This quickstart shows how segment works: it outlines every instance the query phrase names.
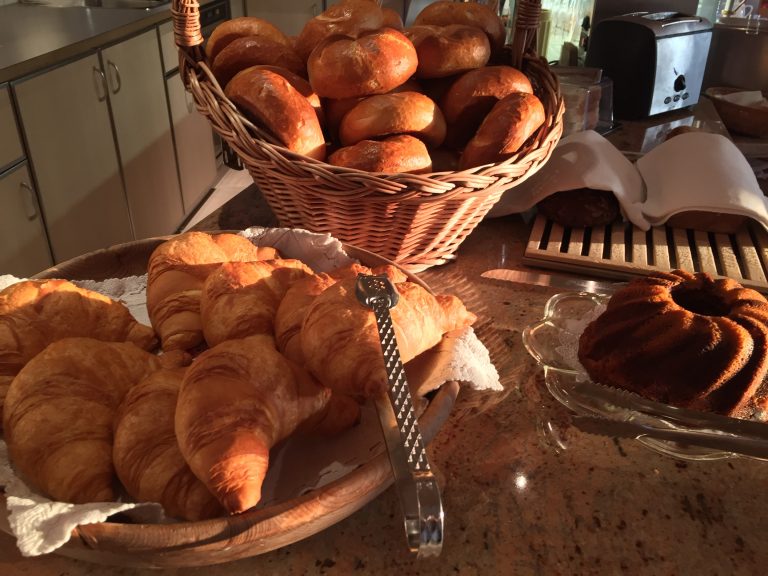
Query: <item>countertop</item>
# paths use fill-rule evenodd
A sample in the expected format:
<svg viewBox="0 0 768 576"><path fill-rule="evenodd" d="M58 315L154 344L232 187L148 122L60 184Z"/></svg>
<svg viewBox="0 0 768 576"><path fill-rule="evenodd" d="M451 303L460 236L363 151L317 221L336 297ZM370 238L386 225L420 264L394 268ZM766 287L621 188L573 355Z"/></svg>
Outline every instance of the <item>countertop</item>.
<svg viewBox="0 0 768 576"><path fill-rule="evenodd" d="M680 460L654 452L634 441L587 435L574 427L569 411L552 398L545 386L542 371L524 349L520 335L525 326L541 318L545 301L557 291L552 288L499 282L480 278L483 271L500 267L518 268L530 230L518 215L482 221L459 249L457 261L422 272L419 276L436 290L459 294L487 322L502 348L498 366L506 392L495 397L484 396L482 410L470 411L476 397L461 394L452 415L428 448L430 460L438 468L446 516L445 548L438 559L416 559L407 552L398 501L392 488L356 513L318 534L268 554L217 566L164 570L168 574L210 576L324 574L396 574L407 575L540 574L727 575L763 573L768 562L768 505L763 494L768 483L768 463L744 459L696 462ZM84 576L94 574L106 576L152 574L147 570L100 566L55 555L22 559L11 536L0 535L0 573L6 576ZM271 215L253 186L198 226L228 228L270 222Z"/></svg>
<svg viewBox="0 0 768 576"><path fill-rule="evenodd" d="M52 7L16 3L0 7L0 83L12 80L75 57L170 18L170 3L147 9L112 9L73 7Z"/></svg>

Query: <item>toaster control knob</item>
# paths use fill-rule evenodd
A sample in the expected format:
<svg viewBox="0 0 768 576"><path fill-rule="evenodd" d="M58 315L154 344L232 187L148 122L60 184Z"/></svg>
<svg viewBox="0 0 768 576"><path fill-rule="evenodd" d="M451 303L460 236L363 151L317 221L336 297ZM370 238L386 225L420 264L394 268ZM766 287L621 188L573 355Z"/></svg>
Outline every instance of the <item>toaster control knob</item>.
<svg viewBox="0 0 768 576"><path fill-rule="evenodd" d="M674 90L677 92L684 90L686 87L686 83L685 76L683 75L678 75L674 82Z"/></svg>

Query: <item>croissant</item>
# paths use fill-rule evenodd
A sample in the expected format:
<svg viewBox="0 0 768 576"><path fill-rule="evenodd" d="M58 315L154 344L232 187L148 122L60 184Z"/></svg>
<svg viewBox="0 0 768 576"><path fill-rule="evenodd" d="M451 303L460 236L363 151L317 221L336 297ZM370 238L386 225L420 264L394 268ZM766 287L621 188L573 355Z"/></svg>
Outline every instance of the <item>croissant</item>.
<svg viewBox="0 0 768 576"><path fill-rule="evenodd" d="M384 393L387 387L387 376L374 313L357 301L355 291L356 279L345 279L334 284L317 297L307 312L301 331L302 350L306 365L319 381L337 393L345 394L363 401L370 397ZM394 283L399 296L398 304L390 310L399 353L404 363L439 343L446 332L470 326L476 318L457 297L449 295L434 295L418 284L410 282Z"/></svg>
<svg viewBox="0 0 768 576"><path fill-rule="evenodd" d="M270 247L257 247L244 237L235 234L223 233L214 235L195 231L183 233L159 245L152 253L148 263L147 308L151 323L161 337L163 350L182 349L188 350L204 342L200 314L200 293L206 277L224 262L237 261L251 261L278 258L277 250Z"/></svg>
<svg viewBox="0 0 768 576"><path fill-rule="evenodd" d="M137 501L160 502L168 516L194 521L219 516L224 512L217 500L190 470L179 449L174 430L174 420L178 396L185 368L170 368L157 370L129 390L118 410L115 423L113 454L114 465L117 475L129 495Z"/></svg>
<svg viewBox="0 0 768 576"><path fill-rule="evenodd" d="M199 355L188 369L183 379L176 410L175 429L181 452L192 470L230 513L238 513L255 506L261 498L261 488L268 468L270 448L303 425L306 430L327 418L330 390L318 384L305 370L289 361L276 350L272 336L257 335L242 339L225 341Z"/></svg>
<svg viewBox="0 0 768 576"><path fill-rule="evenodd" d="M300 260L290 259L275 259L255 262L233 262L223 264L207 278L203 288L200 302L203 332L208 346L213 346L225 340L259 334L274 334L274 320L278 306L289 286L299 279L311 275L313 271Z"/></svg>
<svg viewBox="0 0 768 576"><path fill-rule="evenodd" d="M65 279L21 281L6 288L0 293L0 413L8 389L14 377L25 364L52 342L66 337L85 336L106 341L129 341L146 350L153 350L159 342L152 328L138 323L124 304L99 293L78 287Z"/></svg>
<svg viewBox="0 0 768 576"><path fill-rule="evenodd" d="M403 272L394 266L388 265L377 267L373 270L357 263L340 267L328 273L319 273L296 281L286 292L276 312L274 324L275 339L278 349L288 358L300 364L304 363L300 336L302 324L307 311L315 298L331 285L344 278L356 278L358 274L385 274L394 282L401 282L407 278Z"/></svg>
<svg viewBox="0 0 768 576"><path fill-rule="evenodd" d="M27 363L12 382L7 395L3 416L5 437L12 463L32 485L55 500L76 503L115 500L113 485L115 477L112 459L112 434L115 414L125 395L132 386L163 365L158 356L140 349L132 343L104 342L89 338L66 338L53 343Z"/></svg>

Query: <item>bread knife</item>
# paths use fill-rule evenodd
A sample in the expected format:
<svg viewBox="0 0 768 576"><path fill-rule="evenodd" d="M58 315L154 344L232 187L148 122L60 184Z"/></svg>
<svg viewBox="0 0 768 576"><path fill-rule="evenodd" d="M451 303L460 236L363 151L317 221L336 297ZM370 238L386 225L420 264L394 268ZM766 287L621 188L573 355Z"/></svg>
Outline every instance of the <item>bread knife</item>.
<svg viewBox="0 0 768 576"><path fill-rule="evenodd" d="M556 275L536 272L500 268L488 270L482 273L480 277L491 279L521 284L542 286L555 288L561 290L587 292L601 294L612 294L621 283L615 283L583 279L560 274Z"/></svg>
<svg viewBox="0 0 768 576"><path fill-rule="evenodd" d="M572 420L575 426L586 433L619 438L650 438L692 446L712 449L723 452L744 455L760 459L768 459L768 442L761 439L746 437L740 437L708 431L698 431L674 428L660 428L635 421L621 420L615 420L593 416L575 415Z"/></svg>
<svg viewBox="0 0 768 576"><path fill-rule="evenodd" d="M357 279L356 296L359 302L373 310L376 320L388 381L387 396L381 395L374 398L393 473L396 490L402 507L407 542L410 550L420 557L437 556L442 551L444 516L439 487L430 467L411 398L404 368L400 358L389 309L397 304L399 296L393 285L386 276L360 274Z"/></svg>
<svg viewBox="0 0 768 576"><path fill-rule="evenodd" d="M643 415L650 415L681 426L713 430L743 437L749 437L768 444L768 424L751 420L739 419L708 412L703 412L677 407L647 399L628 391L584 381L576 383L574 387L574 392L577 397L588 397L592 400L596 399L620 409L610 418L614 420L626 420L632 417L632 413L639 413Z"/></svg>

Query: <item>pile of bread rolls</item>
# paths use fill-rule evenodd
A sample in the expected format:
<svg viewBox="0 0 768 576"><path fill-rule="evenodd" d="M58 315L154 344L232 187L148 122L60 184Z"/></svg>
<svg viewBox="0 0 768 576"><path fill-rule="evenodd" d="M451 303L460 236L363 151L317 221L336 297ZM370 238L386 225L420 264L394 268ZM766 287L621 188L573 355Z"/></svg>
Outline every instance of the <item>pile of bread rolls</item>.
<svg viewBox="0 0 768 576"><path fill-rule="evenodd" d="M161 502L168 516L193 520L243 512L259 504L272 448L287 437L302 434L326 438L357 425L363 402L386 393L388 379L372 311L357 302L354 290L358 274L387 274L400 297L392 312L392 324L404 363L439 344L446 333L470 326L476 318L456 296L432 294L392 265L371 270L357 262L320 274L298 259L283 258L274 247L253 245L244 235L185 232L158 245L149 259L146 297L150 327L137 322L123 303L63 280L25 280L0 291L0 409L3 435L15 471L33 488L54 500L76 503L114 501L123 491L136 501Z"/></svg>
<svg viewBox="0 0 768 576"><path fill-rule="evenodd" d="M307 22L298 37L289 37L272 24L257 17L238 17L220 24L206 41L206 54L212 72L225 94L246 118L267 132L289 150L329 164L378 173L424 173L459 170L503 161L516 153L545 122L545 110L524 73L503 63L505 29L499 16L485 4L440 0L425 7L407 29L396 12L379 6L375 0L341 0Z"/></svg>

